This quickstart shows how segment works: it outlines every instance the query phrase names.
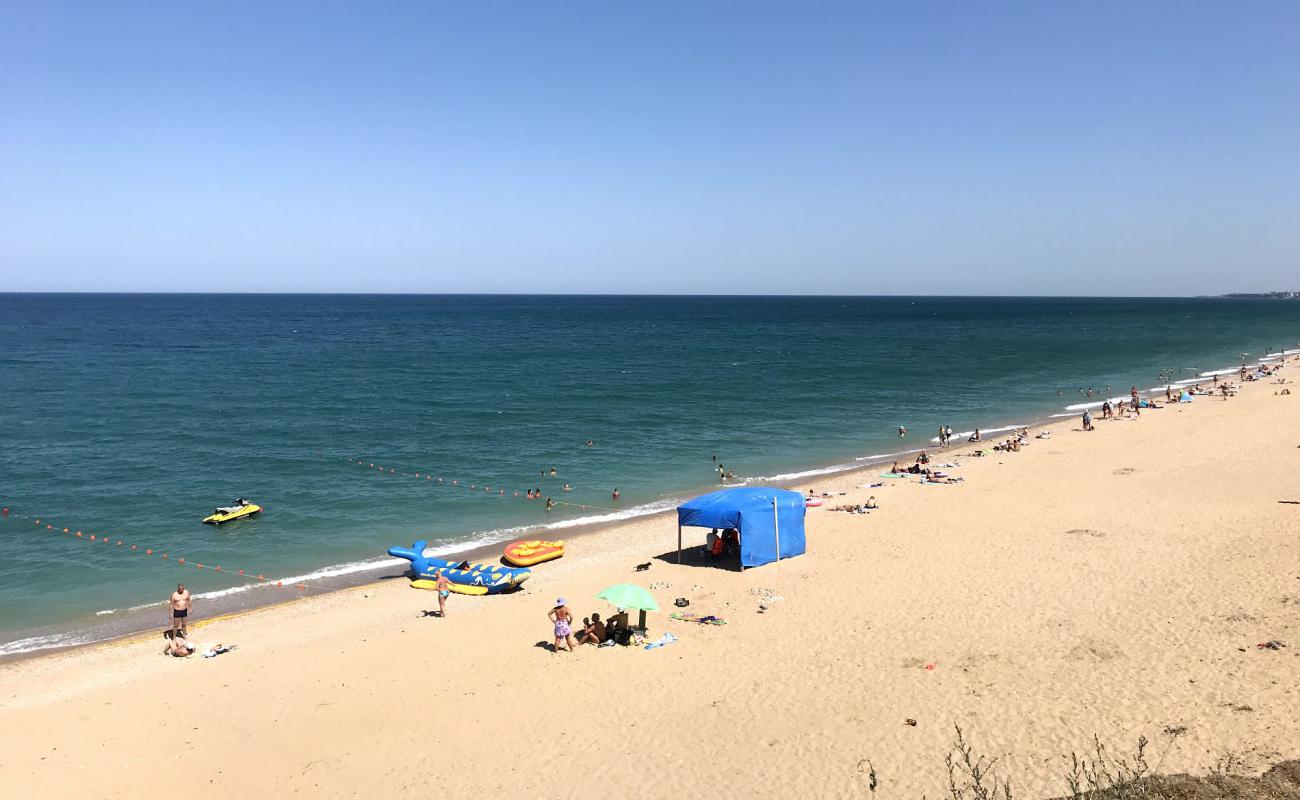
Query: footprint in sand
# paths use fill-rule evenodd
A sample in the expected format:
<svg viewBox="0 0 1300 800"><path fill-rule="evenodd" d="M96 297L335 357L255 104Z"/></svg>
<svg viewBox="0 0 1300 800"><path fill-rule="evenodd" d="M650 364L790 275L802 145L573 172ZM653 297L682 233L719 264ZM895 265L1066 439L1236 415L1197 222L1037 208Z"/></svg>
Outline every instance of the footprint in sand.
<svg viewBox="0 0 1300 800"><path fill-rule="evenodd" d="M1135 468L1129 467L1123 467L1113 471L1113 474L1118 475L1127 475L1132 474L1136 472Z"/></svg>
<svg viewBox="0 0 1300 800"><path fill-rule="evenodd" d="M1068 657L1073 660L1083 660L1101 662L1107 662L1123 655L1116 643L1098 639L1084 639L1069 651Z"/></svg>

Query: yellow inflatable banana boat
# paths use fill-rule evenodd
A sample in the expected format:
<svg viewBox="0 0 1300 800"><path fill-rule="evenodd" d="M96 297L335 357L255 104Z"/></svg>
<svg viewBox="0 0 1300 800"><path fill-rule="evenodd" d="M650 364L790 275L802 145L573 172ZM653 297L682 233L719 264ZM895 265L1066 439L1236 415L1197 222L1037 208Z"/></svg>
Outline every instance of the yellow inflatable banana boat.
<svg viewBox="0 0 1300 800"><path fill-rule="evenodd" d="M242 519L249 518L259 513L263 510L261 506L253 503L245 503L241 505L217 508L213 513L201 521L206 524L220 525L226 522Z"/></svg>
<svg viewBox="0 0 1300 800"><path fill-rule="evenodd" d="M485 595L489 592L487 586L462 584L449 582L447 589L451 592L464 595L477 596ZM437 580L421 579L411 581L410 586L413 588L429 590L436 590Z"/></svg>

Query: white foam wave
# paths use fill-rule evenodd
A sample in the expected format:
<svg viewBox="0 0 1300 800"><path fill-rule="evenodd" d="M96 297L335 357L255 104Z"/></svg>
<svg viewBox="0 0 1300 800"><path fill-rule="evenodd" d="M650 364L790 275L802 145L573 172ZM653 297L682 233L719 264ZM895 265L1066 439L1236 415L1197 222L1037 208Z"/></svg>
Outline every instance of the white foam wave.
<svg viewBox="0 0 1300 800"><path fill-rule="evenodd" d="M334 577L387 567L401 565L407 563L404 559L380 558L329 566L304 574L240 585L195 595L196 597L209 599L228 596L260 588L274 587L278 584L298 584L320 579Z"/></svg>
<svg viewBox="0 0 1300 800"><path fill-rule="evenodd" d="M1104 398L1089 402L1067 405L1064 410L1071 411L1080 411L1088 409L1100 408L1105 402L1109 402L1113 405L1122 401L1126 402L1132 399L1128 396L1122 396L1120 397ZM1163 391L1163 386L1160 390Z"/></svg>
<svg viewBox="0 0 1300 800"><path fill-rule="evenodd" d="M802 478L833 474L854 469L859 466L856 464L842 464L821 468L789 473L784 473L776 475L759 478L759 480L771 482L797 480Z"/></svg>
<svg viewBox="0 0 1300 800"><path fill-rule="evenodd" d="M1240 367L1235 368L1231 368L1207 371L1198 373L1199 377L1204 378L1211 378L1217 375L1231 374L1239 371Z"/></svg>
<svg viewBox="0 0 1300 800"><path fill-rule="evenodd" d="M680 501L675 499L664 499L623 510L615 511L604 514L580 517L558 521L540 526L543 529L564 529L584 525L611 522L654 514L676 508Z"/></svg>
<svg viewBox="0 0 1300 800"><path fill-rule="evenodd" d="M16 655L49 649L65 647L88 643L92 640L88 635L80 633L59 633L47 635L24 638L0 644L0 657Z"/></svg>
<svg viewBox="0 0 1300 800"><path fill-rule="evenodd" d="M997 433L1021 429L1027 427L1025 424L1015 424L1006 426L980 429L982 438L985 434ZM967 439L974 434L973 430L969 431L954 432L953 439ZM931 437L930 442L937 445L939 441L938 437Z"/></svg>
<svg viewBox="0 0 1300 800"><path fill-rule="evenodd" d="M134 606L124 609L108 609L95 612L95 616L100 616L109 615L117 613L135 611L151 607L165 605L167 601L158 601Z"/></svg>
<svg viewBox="0 0 1300 800"><path fill-rule="evenodd" d="M867 461L884 460L910 454L913 450L905 450L896 452L880 454L875 454L856 458L855 461Z"/></svg>

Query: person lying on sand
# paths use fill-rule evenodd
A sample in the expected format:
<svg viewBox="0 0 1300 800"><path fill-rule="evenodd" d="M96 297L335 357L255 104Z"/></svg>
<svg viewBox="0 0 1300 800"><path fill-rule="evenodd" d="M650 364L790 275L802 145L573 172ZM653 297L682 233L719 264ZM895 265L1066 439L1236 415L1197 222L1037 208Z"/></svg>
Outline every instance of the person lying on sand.
<svg viewBox="0 0 1300 800"><path fill-rule="evenodd" d="M171 636L162 653L176 657L187 657L193 654L196 648L190 644L184 635L178 633Z"/></svg>
<svg viewBox="0 0 1300 800"><path fill-rule="evenodd" d="M849 513L864 514L870 509L864 504L846 504L833 507L829 510L836 511L840 511Z"/></svg>

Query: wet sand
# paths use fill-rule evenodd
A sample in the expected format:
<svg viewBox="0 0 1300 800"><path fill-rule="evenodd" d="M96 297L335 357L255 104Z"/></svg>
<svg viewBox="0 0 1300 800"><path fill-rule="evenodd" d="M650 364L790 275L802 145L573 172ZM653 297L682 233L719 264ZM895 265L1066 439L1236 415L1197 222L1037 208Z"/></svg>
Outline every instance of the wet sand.
<svg viewBox="0 0 1300 800"><path fill-rule="evenodd" d="M884 796L940 795L947 779L943 761L956 722L1026 797L1064 794L1065 755L1088 748L1094 733L1113 748L1129 748L1144 734L1162 771L1205 772L1231 753L1253 771L1300 753L1298 674L1300 667L1300 506L1277 502L1300 499L1300 400L1258 381L1227 402L1205 397L1080 431L1077 419L1062 420L1020 452L972 459L970 444L932 452L936 462L959 460L963 484L936 486L874 477L881 469L828 476L807 485L838 494L827 506L876 496L882 508L865 515L810 509L806 556L743 572L700 563L698 530L686 564L676 565L676 525L669 515L643 518L574 540L570 556L538 567L524 591L507 597L451 597L447 619L428 616L437 599L397 578L198 624L193 639L239 645L217 659L169 659L155 634L0 665L0 770L15 797L74 792L99 797L138 797L175 774L189 796L417 796L445 788L580 798L598 795L772 797L798 790L820 796L866 796L865 763L874 764ZM547 610L563 594L579 616L610 610L593 595L622 580L672 586L652 590L666 612L650 615L652 637L671 630L680 640L659 650L582 648L577 654L551 653ZM698 613L726 616L726 626L699 626L666 618L679 595ZM1255 646L1273 638L1292 645L1277 651ZM782 596L758 613L764 592Z"/></svg>

